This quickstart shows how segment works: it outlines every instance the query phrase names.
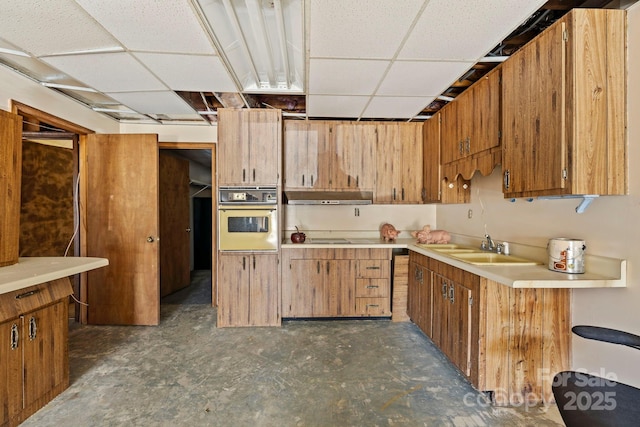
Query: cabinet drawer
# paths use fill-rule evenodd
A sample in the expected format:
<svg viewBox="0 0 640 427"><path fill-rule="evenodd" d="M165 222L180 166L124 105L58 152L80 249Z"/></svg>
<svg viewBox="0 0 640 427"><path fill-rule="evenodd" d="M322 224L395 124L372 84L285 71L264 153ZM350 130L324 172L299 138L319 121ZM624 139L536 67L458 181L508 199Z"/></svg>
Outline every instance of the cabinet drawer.
<svg viewBox="0 0 640 427"><path fill-rule="evenodd" d="M356 314L364 316L390 316L389 302L389 298L356 298Z"/></svg>
<svg viewBox="0 0 640 427"><path fill-rule="evenodd" d="M357 264L357 277L364 278L390 278L390 262L387 260L359 260Z"/></svg>
<svg viewBox="0 0 640 427"><path fill-rule="evenodd" d="M384 279L360 278L356 280L356 297L389 297L389 279Z"/></svg>

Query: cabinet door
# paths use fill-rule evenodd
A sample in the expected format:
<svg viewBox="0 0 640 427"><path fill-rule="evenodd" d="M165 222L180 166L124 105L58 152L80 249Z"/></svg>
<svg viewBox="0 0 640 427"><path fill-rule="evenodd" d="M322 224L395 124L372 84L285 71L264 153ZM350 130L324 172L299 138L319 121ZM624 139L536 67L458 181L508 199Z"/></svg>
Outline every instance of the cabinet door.
<svg viewBox="0 0 640 427"><path fill-rule="evenodd" d="M398 194L397 184L400 180L402 167L400 146L397 142L398 138L398 129L396 125L391 123L380 123L377 127L376 162L376 181L375 202L381 204L393 203L396 199Z"/></svg>
<svg viewBox="0 0 640 427"><path fill-rule="evenodd" d="M373 190L375 181L375 158L376 124L340 122L334 126L333 135L333 141L335 153L335 163L331 164L332 189L367 190Z"/></svg>
<svg viewBox="0 0 640 427"><path fill-rule="evenodd" d="M446 164L454 161L460 157L460 146L461 138L457 120L457 110L458 102L456 101L448 104L440 110L441 124L441 164Z"/></svg>
<svg viewBox="0 0 640 427"><path fill-rule="evenodd" d="M19 252L20 218L22 167L22 116L0 110L0 171L0 204L3 210L0 219L0 266L12 265L18 262Z"/></svg>
<svg viewBox="0 0 640 427"><path fill-rule="evenodd" d="M404 203L418 204L422 202L422 181L423 167L422 162L423 156L422 133L423 123L402 123L397 125L399 126L399 140L402 166L400 170L400 193L399 202Z"/></svg>
<svg viewBox="0 0 640 427"><path fill-rule="evenodd" d="M447 328L448 326L448 311L449 302L448 298L449 280L441 275L433 273L432 304L433 309L432 316L432 339L437 346L446 354L448 354L449 345Z"/></svg>
<svg viewBox="0 0 640 427"><path fill-rule="evenodd" d="M68 327L68 306L66 300L62 300L47 307L25 314L23 318L23 330L22 339L24 355L24 407L28 408L38 400L43 398L53 390L68 381L67 349Z"/></svg>
<svg viewBox="0 0 640 427"><path fill-rule="evenodd" d="M252 266L251 267L250 290L249 299L250 307L249 320L251 326L278 326L280 323L278 291L278 254L258 254L251 257Z"/></svg>
<svg viewBox="0 0 640 427"><path fill-rule="evenodd" d="M465 148L467 155L474 154L500 146L500 94L501 74L499 68L489 73L473 85L473 109L470 122L472 124L469 141Z"/></svg>
<svg viewBox="0 0 640 427"><path fill-rule="evenodd" d="M421 267L421 280L419 286L418 310L420 311L420 321L419 325L421 329L426 335L430 337L433 335L432 328L432 299L433 295L432 288L432 276L431 271L424 267Z"/></svg>
<svg viewBox="0 0 640 427"><path fill-rule="evenodd" d="M289 283L290 289L284 293L289 295L288 307L285 309L290 317L321 317L330 315L329 300L329 293L328 289L325 285L325 260L303 259L295 259L290 261L290 278ZM287 300L282 303L287 305Z"/></svg>
<svg viewBox="0 0 640 427"><path fill-rule="evenodd" d="M245 254L236 254L220 253L218 257L218 301L217 324L219 327L236 326L249 326L250 276L251 261L249 255Z"/></svg>
<svg viewBox="0 0 640 427"><path fill-rule="evenodd" d="M250 161L247 167L247 182L253 185L277 185L280 171L280 165L281 125L282 127L280 110L268 109L250 109L248 115L249 157ZM223 164L225 160L223 157Z"/></svg>
<svg viewBox="0 0 640 427"><path fill-rule="evenodd" d="M331 165L335 160L335 151L333 147L332 136L333 132L334 122L324 121L310 121L307 139L308 149L308 169L310 174L311 188L318 190L330 190L332 187L332 178Z"/></svg>
<svg viewBox="0 0 640 427"><path fill-rule="evenodd" d="M334 261L323 260L325 271L325 288L329 295L329 314L332 316L349 316L354 315L356 310L355 303L355 262L348 260L332 260Z"/></svg>
<svg viewBox="0 0 640 427"><path fill-rule="evenodd" d="M421 270L419 265L414 261L410 261L408 275L408 288L407 309L407 313L410 319L414 324L418 325L419 312L419 290L420 274Z"/></svg>
<svg viewBox="0 0 640 427"><path fill-rule="evenodd" d="M423 127L423 189L424 187L423 200L424 203L436 203L441 201L441 166L440 159L441 155L440 148L441 140L440 111L424 122Z"/></svg>
<svg viewBox="0 0 640 427"><path fill-rule="evenodd" d="M298 189L311 188L313 184L312 174L309 167L310 156L308 146L309 126L307 121L295 120L284 120L283 142L284 148L284 185L285 189Z"/></svg>
<svg viewBox="0 0 640 427"><path fill-rule="evenodd" d="M219 184L223 186L230 185L246 185L248 176L249 147L249 128L247 122L249 115L248 110L218 109L218 157L217 171Z"/></svg>
<svg viewBox="0 0 640 427"><path fill-rule="evenodd" d="M471 375L471 363L470 359L471 353L471 290L460 284L449 280L449 295L448 322L447 333L450 340L447 346L447 354L453 363L468 377Z"/></svg>
<svg viewBox="0 0 640 427"><path fill-rule="evenodd" d="M3 363L0 363L0 425L8 425L10 419L18 414L22 408L22 344L24 341L22 334L22 319L17 318L0 324L0 359Z"/></svg>
<svg viewBox="0 0 640 427"><path fill-rule="evenodd" d="M502 188L505 195L528 191L559 190L564 188L567 175L567 145L564 126L565 105L566 42L563 38L564 24L552 26L503 64L502 73L505 83L502 92L502 120L503 132L502 143L504 183Z"/></svg>

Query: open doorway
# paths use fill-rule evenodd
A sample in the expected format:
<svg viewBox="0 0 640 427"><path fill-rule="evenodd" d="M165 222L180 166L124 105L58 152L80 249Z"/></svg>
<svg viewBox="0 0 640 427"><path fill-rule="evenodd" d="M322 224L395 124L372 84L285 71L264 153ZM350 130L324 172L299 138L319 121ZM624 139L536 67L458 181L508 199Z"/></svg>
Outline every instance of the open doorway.
<svg viewBox="0 0 640 427"><path fill-rule="evenodd" d="M165 235L161 243L161 304L215 304L212 279L215 275L212 260L213 248L212 185L212 152L215 148L200 148L201 144L170 144L161 143L160 200L161 235ZM172 285L166 282L162 265L168 263L175 264L182 255L175 252L175 247L179 247L186 236L188 236L189 268L189 285L167 290ZM185 228L182 220L166 213L177 211L176 204L182 204L182 190L169 188L177 184L188 189L188 218L187 235L179 235ZM172 176L163 176L162 163L173 166L164 166ZM181 163L188 165L185 173ZM180 176L186 173L188 177ZM167 238L173 239L168 243ZM166 157L173 157L172 161Z"/></svg>

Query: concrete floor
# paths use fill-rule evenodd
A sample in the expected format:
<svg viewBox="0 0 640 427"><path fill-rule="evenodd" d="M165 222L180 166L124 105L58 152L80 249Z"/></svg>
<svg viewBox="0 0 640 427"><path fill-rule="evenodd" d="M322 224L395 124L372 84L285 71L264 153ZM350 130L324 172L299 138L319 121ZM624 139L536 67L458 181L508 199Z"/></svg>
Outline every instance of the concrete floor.
<svg viewBox="0 0 640 427"><path fill-rule="evenodd" d="M72 325L69 331L71 387L26 421L22 426L279 426L563 426L556 407L498 408L489 406L428 339L412 323L394 323L384 320L286 321L281 328L241 328L219 329L215 328L216 312L210 306L209 272L196 272L192 286L163 300L159 327L116 327Z"/></svg>

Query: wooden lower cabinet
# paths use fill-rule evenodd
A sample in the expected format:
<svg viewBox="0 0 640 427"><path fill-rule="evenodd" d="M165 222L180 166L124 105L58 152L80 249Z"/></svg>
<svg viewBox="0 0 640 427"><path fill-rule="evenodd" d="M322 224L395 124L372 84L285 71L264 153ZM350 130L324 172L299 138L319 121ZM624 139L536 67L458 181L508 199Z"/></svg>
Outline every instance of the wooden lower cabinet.
<svg viewBox="0 0 640 427"><path fill-rule="evenodd" d="M282 317L289 318L390 316L390 275L391 253L390 249L339 249L335 248L319 249L315 248L301 249L284 248L282 252Z"/></svg>
<svg viewBox="0 0 640 427"><path fill-rule="evenodd" d="M69 386L68 343L68 297L72 292L70 281L65 278L5 294L0 296L0 426L16 426L46 404Z"/></svg>
<svg viewBox="0 0 640 427"><path fill-rule="evenodd" d="M278 254L230 253L220 252L218 258L218 300L217 327L264 326L280 326L280 321L278 283L279 279L278 268Z"/></svg>
<svg viewBox="0 0 640 427"><path fill-rule="evenodd" d="M554 402L551 387L554 374L569 368L571 335L570 328L570 289L515 289L414 252L410 252L408 308L411 320L431 339L478 390L487 392L496 405L516 405Z"/></svg>

